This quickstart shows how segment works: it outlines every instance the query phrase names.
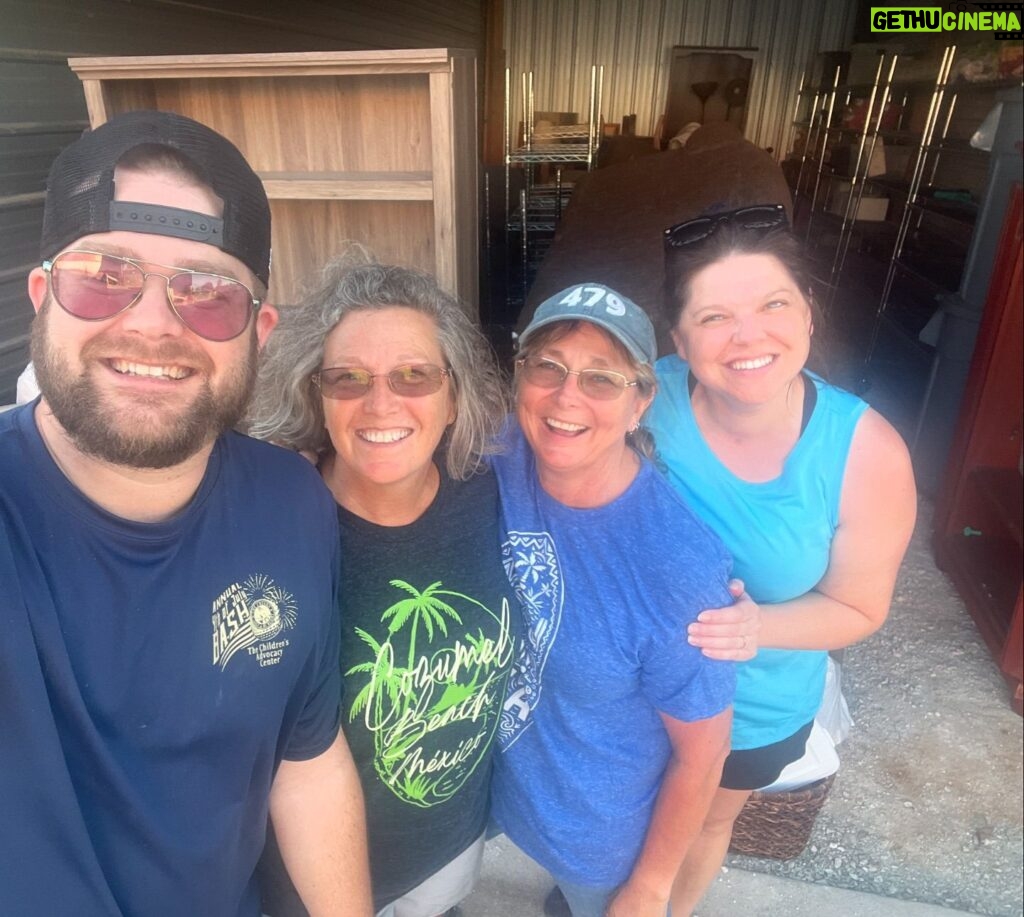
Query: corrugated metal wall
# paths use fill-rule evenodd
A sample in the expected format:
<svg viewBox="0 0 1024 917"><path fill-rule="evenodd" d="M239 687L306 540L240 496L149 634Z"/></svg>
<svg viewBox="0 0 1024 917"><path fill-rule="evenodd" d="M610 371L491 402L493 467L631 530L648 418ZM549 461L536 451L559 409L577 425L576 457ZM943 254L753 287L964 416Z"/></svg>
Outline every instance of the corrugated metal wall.
<svg viewBox="0 0 1024 917"><path fill-rule="evenodd" d="M818 51L847 48L852 33L857 0L547 0L505 0L505 46L514 86L518 86L518 73L534 71L535 110L587 112L591 64L604 65L603 117L609 122L620 122L624 115L637 114L636 133L651 135L665 107L671 49L675 45L714 47L757 47L760 53L749 95L746 137L757 144L784 153L787 148L795 94L802 70ZM513 125L521 119L518 89L513 91Z"/></svg>
<svg viewBox="0 0 1024 917"><path fill-rule="evenodd" d="M43 186L48 167L56 153L87 124L80 90L62 56L38 51L0 50L0 405L13 400L14 380L27 361L28 329L32 311L25 291L27 273L37 261L42 212Z"/></svg>
<svg viewBox="0 0 1024 917"><path fill-rule="evenodd" d="M0 0L0 405L13 400L15 380L28 359L28 334L32 310L25 291L25 278L37 261L45 178L54 156L88 124L81 83L65 65L68 56L323 50L418 47L456 47L483 51L483 7L480 0L374 0L373 4L360 0L293 0L287 4L263 0Z"/></svg>

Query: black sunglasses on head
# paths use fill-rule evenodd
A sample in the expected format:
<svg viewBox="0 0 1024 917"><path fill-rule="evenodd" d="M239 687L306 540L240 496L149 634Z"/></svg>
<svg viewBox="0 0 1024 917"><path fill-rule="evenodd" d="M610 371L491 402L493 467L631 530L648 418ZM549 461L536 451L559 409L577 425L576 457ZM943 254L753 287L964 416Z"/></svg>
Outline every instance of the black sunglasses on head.
<svg viewBox="0 0 1024 917"><path fill-rule="evenodd" d="M705 215L681 222L664 231L664 246L666 251L670 251L698 243L710 237L723 225L734 224L743 229L765 233L778 227L789 228L789 223L785 209L782 204L764 204L744 207L719 213Z"/></svg>

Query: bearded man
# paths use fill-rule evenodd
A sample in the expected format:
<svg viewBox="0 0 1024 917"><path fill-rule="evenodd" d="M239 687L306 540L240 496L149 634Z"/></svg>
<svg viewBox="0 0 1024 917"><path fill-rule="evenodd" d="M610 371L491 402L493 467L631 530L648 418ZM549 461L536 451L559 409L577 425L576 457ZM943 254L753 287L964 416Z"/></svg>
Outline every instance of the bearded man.
<svg viewBox="0 0 1024 917"><path fill-rule="evenodd" d="M116 117L62 151L48 177L40 265L30 273L27 291L36 310L31 349L42 397L0 416L0 804L0 913L29 915L258 915L260 898L252 875L264 843L269 809L292 877L311 914L369 915L370 904L361 791L338 721L337 524L332 500L314 470L301 458L233 432L252 390L257 352L277 322L277 312L265 302L270 260L270 210L261 182L229 140L188 118L161 112L133 112Z"/></svg>

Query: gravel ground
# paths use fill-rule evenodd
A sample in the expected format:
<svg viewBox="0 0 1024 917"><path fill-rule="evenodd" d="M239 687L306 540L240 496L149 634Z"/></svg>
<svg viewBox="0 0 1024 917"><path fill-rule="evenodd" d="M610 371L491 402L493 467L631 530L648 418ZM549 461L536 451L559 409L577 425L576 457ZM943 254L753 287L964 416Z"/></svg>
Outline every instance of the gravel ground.
<svg viewBox="0 0 1024 917"><path fill-rule="evenodd" d="M1024 755L1022 720L1009 707L1009 692L960 599L934 562L930 548L931 504L921 503L917 529L899 578L890 618L879 634L845 652L842 684L856 725L840 749L841 769L803 855L787 862L731 855L727 863L748 870L945 906L983 915L1019 917L1024 909L1024 832L1022 828L1022 759Z"/></svg>

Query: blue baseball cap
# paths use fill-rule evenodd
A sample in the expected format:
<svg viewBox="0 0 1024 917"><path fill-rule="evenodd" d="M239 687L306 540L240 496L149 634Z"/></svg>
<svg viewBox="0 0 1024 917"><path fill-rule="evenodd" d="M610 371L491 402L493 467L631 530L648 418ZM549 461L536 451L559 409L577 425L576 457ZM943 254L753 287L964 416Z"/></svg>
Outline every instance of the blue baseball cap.
<svg viewBox="0 0 1024 917"><path fill-rule="evenodd" d="M624 345L633 358L641 364L652 365L657 357L656 332L647 313L627 297L600 283L586 282L565 289L542 302L535 312L530 322L519 338L521 345L536 330L552 323L569 320L580 320L590 322L602 328Z"/></svg>

